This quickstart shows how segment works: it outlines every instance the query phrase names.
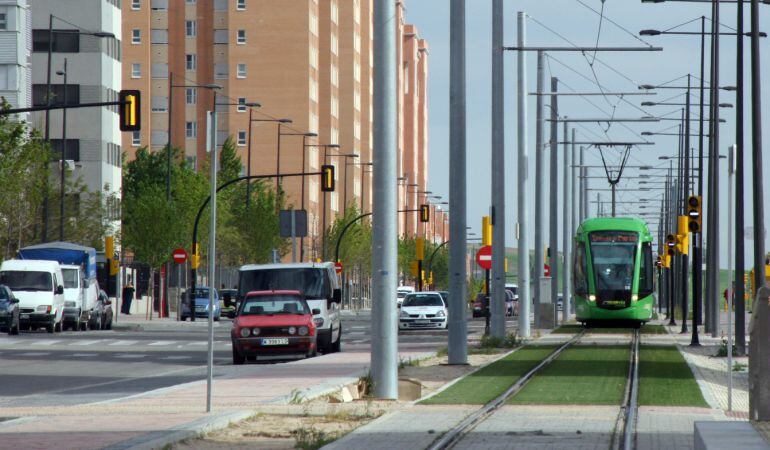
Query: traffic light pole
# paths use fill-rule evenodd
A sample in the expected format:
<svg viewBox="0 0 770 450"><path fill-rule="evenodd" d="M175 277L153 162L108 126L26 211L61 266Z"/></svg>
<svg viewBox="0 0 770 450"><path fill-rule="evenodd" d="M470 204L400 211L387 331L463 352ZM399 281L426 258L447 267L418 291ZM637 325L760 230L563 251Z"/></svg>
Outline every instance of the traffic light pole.
<svg viewBox="0 0 770 450"><path fill-rule="evenodd" d="M82 103L66 105L46 105L24 108L13 108L2 110L0 110L0 116L29 112L42 111L46 111L62 109L67 109L110 106L123 106L129 103L128 102L114 101L112 102L100 102Z"/></svg>

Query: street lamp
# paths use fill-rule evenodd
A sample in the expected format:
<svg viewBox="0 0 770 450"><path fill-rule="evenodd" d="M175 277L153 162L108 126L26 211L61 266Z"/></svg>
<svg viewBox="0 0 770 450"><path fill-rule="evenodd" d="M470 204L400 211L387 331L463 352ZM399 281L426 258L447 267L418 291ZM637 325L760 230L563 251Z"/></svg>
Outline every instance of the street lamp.
<svg viewBox="0 0 770 450"><path fill-rule="evenodd" d="M63 77L63 95L62 126L62 130L60 179L60 212L59 235L59 240L64 242L64 233L65 195L65 156L67 144L66 130L67 116L67 86L68 82L67 77L67 58L64 59L63 69L56 72L56 74Z"/></svg>
<svg viewBox="0 0 770 450"><path fill-rule="evenodd" d="M283 123L292 123L292 119L275 119L271 118L265 119L253 119L253 110L251 107L249 110L248 139L247 154L247 176L251 176L251 166L252 168L251 158L252 150L251 152L252 144L252 122L276 122L280 124ZM247 206L251 205L250 204L250 188L251 180L247 180ZM250 106L247 103L246 106Z"/></svg>
<svg viewBox="0 0 770 450"><path fill-rule="evenodd" d="M685 106L688 104L684 103L658 102L652 102L646 101L648 102L642 102L641 105L646 107L655 106ZM717 106L721 108L733 108L733 104L729 103L719 103ZM704 106L712 106L709 104L704 104Z"/></svg>
<svg viewBox="0 0 770 450"><path fill-rule="evenodd" d="M199 88L213 90L218 90L222 89L222 86L214 83L202 84L189 84L174 85L174 76L173 72L169 72L168 104L167 108L168 114L168 129L167 136L166 157L167 155L166 198L169 202L171 198L171 169L172 153L171 149L172 145L172 133L173 127L172 123L173 101L173 96L174 88L188 88L195 89Z"/></svg>

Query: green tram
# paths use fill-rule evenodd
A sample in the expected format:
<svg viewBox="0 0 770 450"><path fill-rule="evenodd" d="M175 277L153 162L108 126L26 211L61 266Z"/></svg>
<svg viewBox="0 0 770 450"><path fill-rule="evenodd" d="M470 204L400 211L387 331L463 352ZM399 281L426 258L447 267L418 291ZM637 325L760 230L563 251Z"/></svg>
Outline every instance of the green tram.
<svg viewBox="0 0 770 450"><path fill-rule="evenodd" d="M652 319L654 299L654 267L652 249L652 237L645 222L639 219L630 217L616 218L603 217L588 219L582 223L576 232L573 265L573 291L575 295L576 320L588 326L607 321L628 321L638 326Z"/></svg>

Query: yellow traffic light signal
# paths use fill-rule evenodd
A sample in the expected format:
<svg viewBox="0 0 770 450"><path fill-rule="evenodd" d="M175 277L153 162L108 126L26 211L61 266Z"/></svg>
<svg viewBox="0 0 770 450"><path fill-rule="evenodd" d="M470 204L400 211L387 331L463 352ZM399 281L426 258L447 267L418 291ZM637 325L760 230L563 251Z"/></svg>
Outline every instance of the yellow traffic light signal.
<svg viewBox="0 0 770 450"><path fill-rule="evenodd" d="M192 248L192 253L190 256L190 260L191 268L194 269L198 269L200 265L200 244L196 243L193 249Z"/></svg>
<svg viewBox="0 0 770 450"><path fill-rule="evenodd" d="M687 207L688 227L690 232L695 233L700 233L702 228L702 221L701 214L702 216L701 196L689 196L687 203Z"/></svg>
<svg viewBox="0 0 770 450"><path fill-rule="evenodd" d="M420 207L420 222L425 223L429 222L430 220L430 206L426 204L421 204Z"/></svg>
<svg viewBox="0 0 770 450"><path fill-rule="evenodd" d="M330 164L326 164L321 166L321 192L331 192L335 191L335 166Z"/></svg>
<svg viewBox="0 0 770 450"><path fill-rule="evenodd" d="M682 254L687 255L689 251L689 239L688 220L689 220L687 216L678 216L678 223L677 246L677 250Z"/></svg>
<svg viewBox="0 0 770 450"><path fill-rule="evenodd" d="M140 109L141 103L141 92L138 90L121 90L119 94L119 121L120 131L139 131L141 128L141 113Z"/></svg>
<svg viewBox="0 0 770 450"><path fill-rule="evenodd" d="M413 277L417 277L418 273L418 262L416 261L412 261L410 264L410 272L412 276Z"/></svg>
<svg viewBox="0 0 770 450"><path fill-rule="evenodd" d="M114 247L114 237L112 236L109 236L105 237L105 257L108 259L113 259L114 257L115 252Z"/></svg>
<svg viewBox="0 0 770 450"><path fill-rule="evenodd" d="M667 255L672 256L676 254L677 237L673 234L668 234L666 238Z"/></svg>
<svg viewBox="0 0 770 450"><path fill-rule="evenodd" d="M663 255L662 266L663 268L667 268L667 269L671 267L671 255L669 255L668 253Z"/></svg>
<svg viewBox="0 0 770 450"><path fill-rule="evenodd" d="M118 274L119 272L119 261L115 259L110 259L108 260L110 265L109 270L109 274L110 276L114 276Z"/></svg>
<svg viewBox="0 0 770 450"><path fill-rule="evenodd" d="M482 216L482 245L492 245L492 233L493 229L490 216Z"/></svg>
<svg viewBox="0 0 770 450"><path fill-rule="evenodd" d="M423 238L419 237L415 238L415 249L416 259L419 260L424 260L424 254L425 242Z"/></svg>

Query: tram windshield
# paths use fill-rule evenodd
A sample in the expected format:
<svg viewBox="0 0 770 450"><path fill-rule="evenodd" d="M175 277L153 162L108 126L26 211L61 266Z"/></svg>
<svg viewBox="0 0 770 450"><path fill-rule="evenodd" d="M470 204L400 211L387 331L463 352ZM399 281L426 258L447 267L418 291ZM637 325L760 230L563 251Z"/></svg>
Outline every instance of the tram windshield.
<svg viewBox="0 0 770 450"><path fill-rule="evenodd" d="M590 233L590 246L597 293L600 298L613 298L619 300L629 297L633 282L637 247L639 238L637 232L619 231L601 231Z"/></svg>

